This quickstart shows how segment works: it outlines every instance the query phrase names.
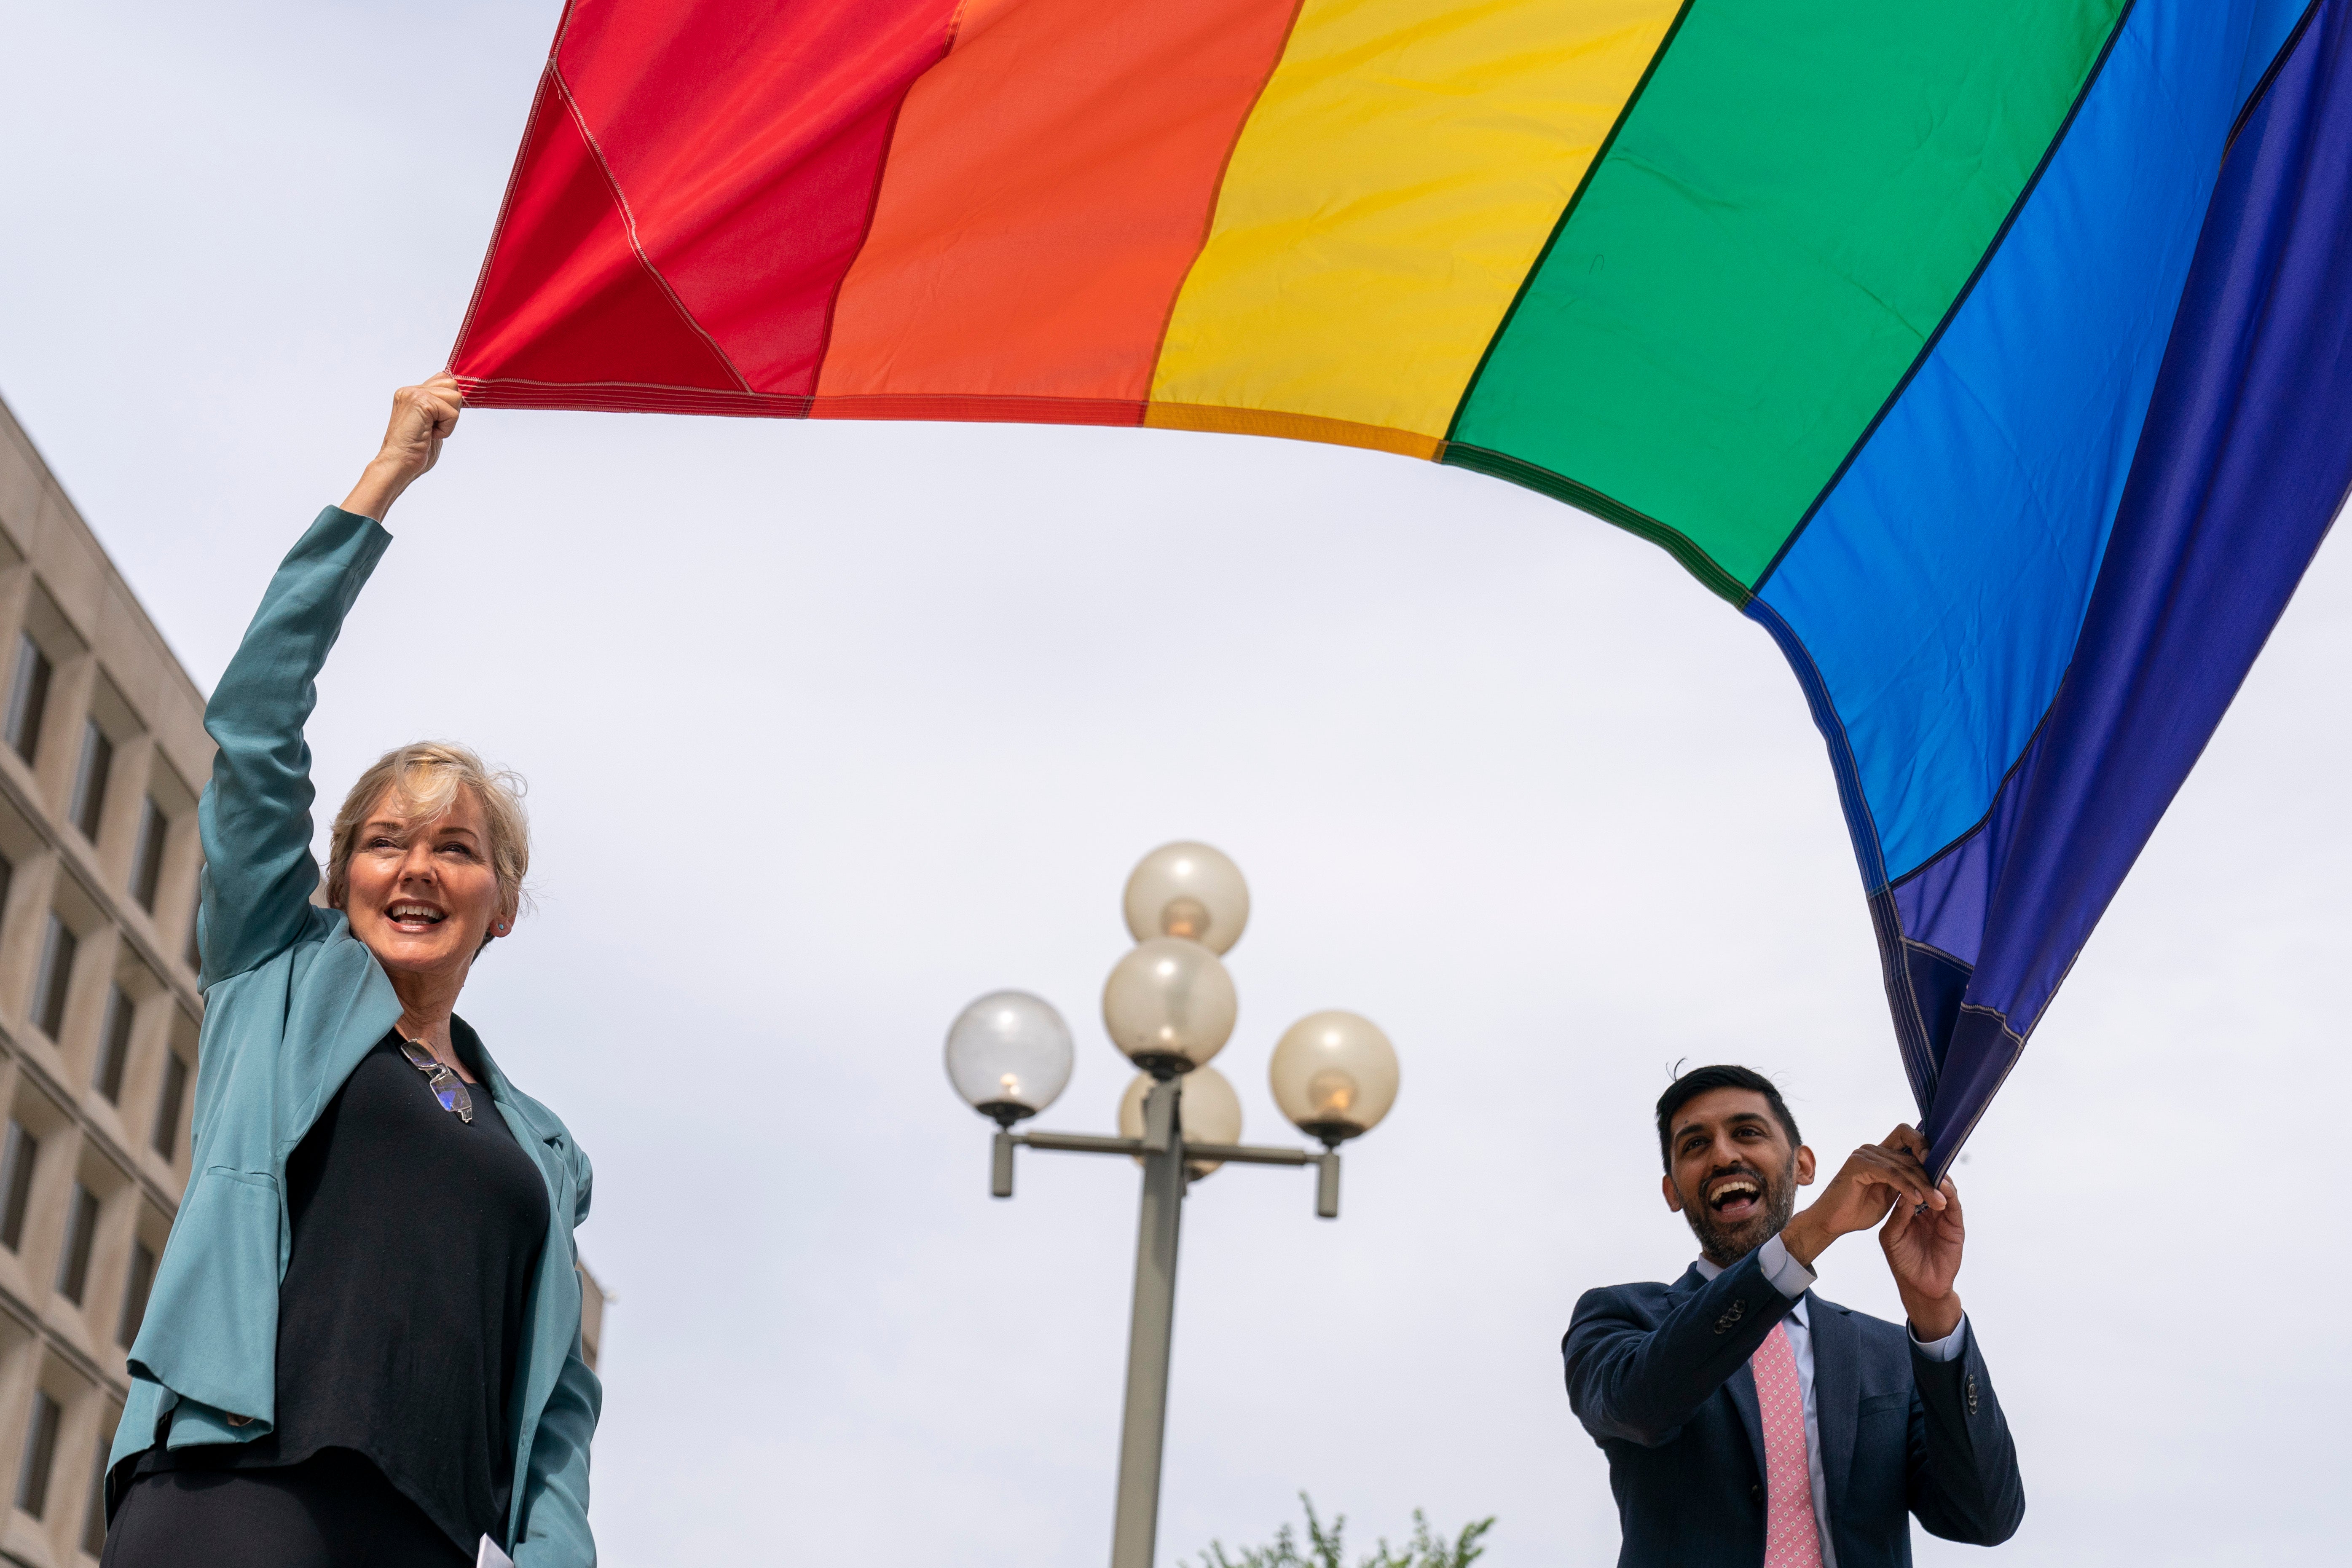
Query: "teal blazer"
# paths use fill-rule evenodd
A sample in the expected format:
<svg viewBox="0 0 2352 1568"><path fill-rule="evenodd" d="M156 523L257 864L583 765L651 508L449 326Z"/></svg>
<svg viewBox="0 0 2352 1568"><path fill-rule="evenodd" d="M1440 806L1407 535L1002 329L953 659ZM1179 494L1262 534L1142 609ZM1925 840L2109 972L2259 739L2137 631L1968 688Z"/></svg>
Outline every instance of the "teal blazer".
<svg viewBox="0 0 2352 1568"><path fill-rule="evenodd" d="M272 1429L279 1287L291 1247L285 1183L289 1158L362 1058L394 1026L402 1009L387 976L340 913L311 903L320 874L310 855L313 791L303 725L316 704L315 682L351 606L391 539L377 521L329 506L284 560L205 710L218 754L198 810L205 857L199 921L204 1013L194 1115L193 1171L129 1359L131 1388L110 1453L109 1495L119 1499L134 1459L161 1438L171 1447L248 1441ZM591 1568L596 1557L587 1521L590 1446L601 1406L601 1384L581 1358L581 1296L572 1229L590 1211L592 1166L560 1119L515 1088L484 1051L490 1098L546 1181L551 1222L533 1286L508 1413L514 1471L505 1546L520 1568Z"/></svg>

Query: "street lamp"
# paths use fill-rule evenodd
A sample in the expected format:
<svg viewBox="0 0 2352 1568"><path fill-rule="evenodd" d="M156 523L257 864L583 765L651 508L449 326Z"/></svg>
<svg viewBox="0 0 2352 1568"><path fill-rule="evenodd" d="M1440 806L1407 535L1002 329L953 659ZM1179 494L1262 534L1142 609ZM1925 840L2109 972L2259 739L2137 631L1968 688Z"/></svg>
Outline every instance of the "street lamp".
<svg viewBox="0 0 2352 1568"><path fill-rule="evenodd" d="M1399 1068L1394 1050L1385 1035L1366 1018L1337 1010L1313 1014L1293 1025L1277 1042L1269 1066L1270 1087L1279 1110L1297 1126L1329 1147L1367 1131L1382 1119L1392 1105L1399 1087Z"/></svg>
<svg viewBox="0 0 2352 1568"><path fill-rule="evenodd" d="M1019 991L1001 991L981 997L966 1007L950 1027L946 1052L948 1068L956 1089L977 1110L1005 1128L1050 1106L1066 1086L1075 1063L1071 1037L1060 1016L1044 1000Z"/></svg>
<svg viewBox="0 0 2352 1568"><path fill-rule="evenodd" d="M1229 1081L1208 1063L1227 1045L1238 1014L1235 988L1221 960L1244 932L1251 911L1247 886L1231 859L1209 846L1181 841L1151 851L1129 876L1122 902L1135 946L1112 967L1101 1005L1109 1038L1140 1070L1120 1097L1118 1137L1013 1131L1016 1123L1043 1111L1066 1086L1073 1062L1070 1032L1052 1005L1024 992L996 992L971 1003L950 1026L945 1049L949 1077L967 1103L999 1124L992 1142L992 1195L1012 1197L1015 1148L1133 1156L1144 1173L1111 1568L1150 1568L1153 1557L1170 1363L1178 1236L1186 1187L1227 1163L1318 1167L1317 1215L1339 1215L1339 1142L1370 1131L1392 1107L1400 1077L1395 1052L1384 1034L1365 1018L1336 1010L1309 1015L1282 1035L1270 1060L1271 1090L1284 1115L1323 1145L1322 1152L1239 1144L1242 1109Z"/></svg>

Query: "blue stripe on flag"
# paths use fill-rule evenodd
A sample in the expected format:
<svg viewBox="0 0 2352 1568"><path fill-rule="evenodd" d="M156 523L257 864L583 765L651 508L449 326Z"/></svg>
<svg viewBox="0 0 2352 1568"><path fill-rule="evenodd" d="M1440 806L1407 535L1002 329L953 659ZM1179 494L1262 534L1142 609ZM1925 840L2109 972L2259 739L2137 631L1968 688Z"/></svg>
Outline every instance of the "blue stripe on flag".
<svg viewBox="0 0 2352 1568"><path fill-rule="evenodd" d="M1897 879L1967 833L1980 818L2047 710L2073 651L2231 124L2304 8L2298 0L2138 0L2068 134L2006 238L1929 358L1759 593L1809 649L1850 745L1887 875Z"/></svg>

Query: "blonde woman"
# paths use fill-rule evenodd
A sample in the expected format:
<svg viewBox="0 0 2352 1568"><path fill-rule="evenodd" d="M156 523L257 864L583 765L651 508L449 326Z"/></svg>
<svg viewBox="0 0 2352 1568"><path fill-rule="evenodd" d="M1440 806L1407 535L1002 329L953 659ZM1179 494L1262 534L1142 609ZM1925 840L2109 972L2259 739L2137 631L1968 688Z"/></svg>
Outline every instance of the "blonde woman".
<svg viewBox="0 0 2352 1568"><path fill-rule="evenodd" d="M587 1471L601 1390L579 1356L580 1299L572 1232L589 1209L591 1166L558 1118L513 1086L454 1009L473 964L516 921L530 847L515 784L459 747L426 742L392 751L358 780L332 824L325 909L316 905L306 721L341 621L391 539L379 521L455 429L462 400L447 376L399 392L384 444L342 506L327 508L287 556L206 710L218 756L199 811L206 864L199 928L205 996L192 1178L129 1362L133 1382L110 1460L105 1568L312 1568L472 1563L487 1542L526 1568L590 1568Z"/></svg>

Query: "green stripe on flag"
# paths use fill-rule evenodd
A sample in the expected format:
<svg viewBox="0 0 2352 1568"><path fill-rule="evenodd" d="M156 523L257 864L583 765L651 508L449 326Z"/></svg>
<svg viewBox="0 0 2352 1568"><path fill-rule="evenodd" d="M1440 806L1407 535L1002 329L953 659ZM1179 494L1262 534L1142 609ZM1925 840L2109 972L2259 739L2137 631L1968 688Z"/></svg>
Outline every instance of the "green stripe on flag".
<svg viewBox="0 0 2352 1568"><path fill-rule="evenodd" d="M1689 540L1738 584L1753 584L1910 366L1991 243L2081 90L2126 0L1972 0L1964 4L1695 0L1664 58L1505 322L1457 415L1452 438L1548 473Z"/></svg>

